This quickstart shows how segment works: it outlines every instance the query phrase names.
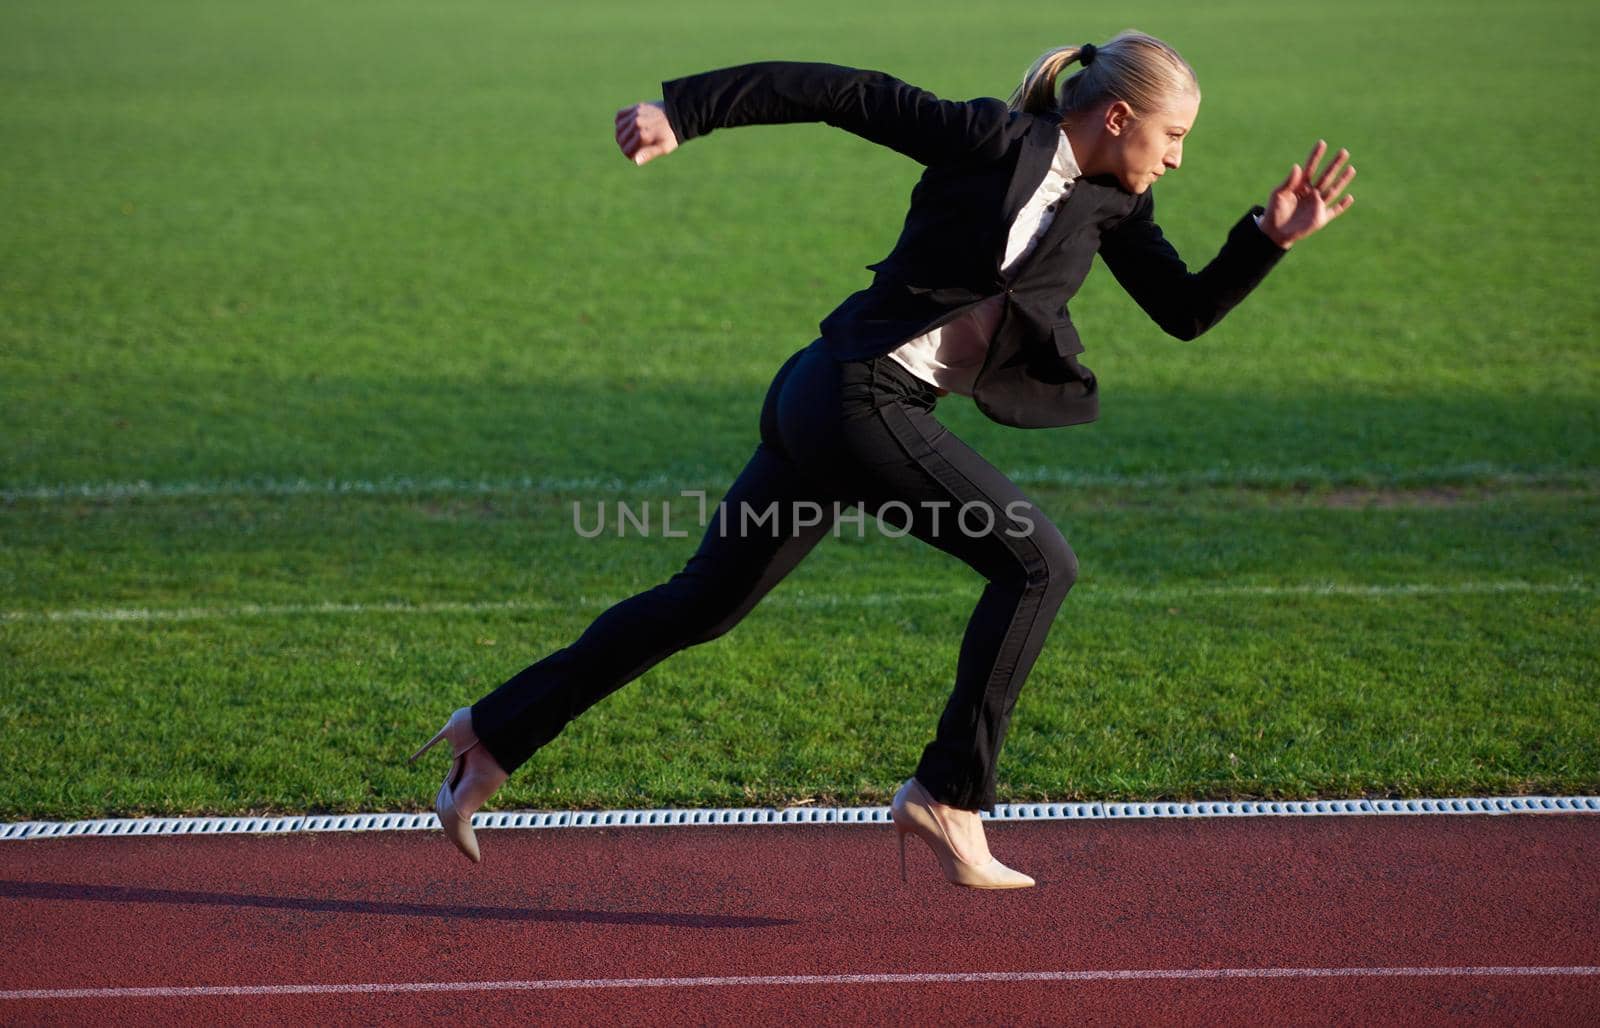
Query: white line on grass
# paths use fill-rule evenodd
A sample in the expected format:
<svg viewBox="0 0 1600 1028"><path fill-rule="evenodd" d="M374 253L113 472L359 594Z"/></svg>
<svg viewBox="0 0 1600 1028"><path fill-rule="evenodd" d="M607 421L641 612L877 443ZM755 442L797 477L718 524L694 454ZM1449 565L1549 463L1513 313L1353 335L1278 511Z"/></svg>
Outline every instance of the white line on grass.
<svg viewBox="0 0 1600 1028"><path fill-rule="evenodd" d="M0 622L161 622L314 615L402 615L471 614L607 607L627 597L620 594L606 597L582 596L559 600L541 600L338 603L239 604L226 606L177 608L80 608L45 610L16 610L0 612ZM1593 592L1595 585L1579 580L1543 583L1514 580L1443 583L1403 583L1369 584L1328 582L1298 584L1176 587L1098 586L1080 583L1075 593L1078 602L1098 600L1168 602L1221 597L1259 597L1314 596L1365 598L1523 593L1562 594ZM945 591L839 594L795 592L774 594L762 604L801 608L869 607L944 600L963 593L964 585Z"/></svg>
<svg viewBox="0 0 1600 1028"><path fill-rule="evenodd" d="M691 490L724 491L733 479L715 475L690 476L661 474L627 480L614 476L464 478L395 476L372 479L249 478L232 480L87 482L0 488L0 501L98 500L357 495L404 495L427 494L464 495L519 493L644 492ZM1123 473L1079 471L1063 467L1039 466L1008 470L1005 474L1019 484L1101 487L1163 488L1194 486L1324 484L1380 486L1443 484L1452 482L1533 485L1596 481L1596 470L1578 468L1511 469L1487 463L1418 467L1223 467L1180 472Z"/></svg>
<svg viewBox="0 0 1600 1028"><path fill-rule="evenodd" d="M159 998L183 999L223 996L248 996L449 992L735 987L818 985L893 985L1127 981L1134 980L1276 979L1376 977L1535 977L1600 975L1600 966L1423 966L1419 967L1295 967L1160 969L793 975L416 982L29 989L0 991L0 1001Z"/></svg>

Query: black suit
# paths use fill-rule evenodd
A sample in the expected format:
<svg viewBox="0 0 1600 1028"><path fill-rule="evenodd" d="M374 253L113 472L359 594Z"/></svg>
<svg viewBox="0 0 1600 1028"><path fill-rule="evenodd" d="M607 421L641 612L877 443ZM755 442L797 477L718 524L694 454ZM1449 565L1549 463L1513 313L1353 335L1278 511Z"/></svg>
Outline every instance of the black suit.
<svg viewBox="0 0 1600 1028"><path fill-rule="evenodd" d="M473 706L473 729L503 768L514 770L588 707L673 653L729 631L828 534L871 512L889 532L908 533L964 561L986 581L963 635L953 691L914 774L937 800L970 810L996 803L996 763L1015 702L1077 573L1077 558L1060 532L1026 494L934 417L937 392L885 355L889 350L1000 291L1006 295L1005 314L976 382L973 398L990 418L1031 428L1084 422L1096 416L1095 377L1075 360L1082 347L1062 304L1084 278L1097 246L1121 282L1168 332L1191 338L1223 316L1282 254L1246 217L1215 261L1191 276L1150 218L1150 196L1136 198L1102 181L1079 180L1030 257L1005 277L998 272L1011 220L1047 172L1060 132L1051 119L1012 113L997 99L950 103L879 73L819 64L768 62L664 82L667 115L681 141L723 126L824 119L927 163L899 243L877 270L872 287L852 295L821 324L823 335L788 359L775 376L761 408L757 449L717 506L696 553L670 580L619 602L601 614L576 641L529 666ZM771 511L775 520L749 524L743 513Z"/></svg>
<svg viewBox="0 0 1600 1028"><path fill-rule="evenodd" d="M871 286L852 295L820 323L824 346L839 359L875 356L958 316L969 306L997 293L1006 295L1005 314L974 386L973 399L987 417L1017 427L1050 427L1092 421L1098 412L1095 377L1076 358L1084 349L1065 306L1088 272L1097 249L1119 282L1166 332L1190 340L1214 324L1249 292L1285 253L1255 226L1256 206L1234 226L1218 256L1200 272L1191 274L1152 218L1152 194L1130 195L1108 176L1079 179L1032 254L1004 276L1000 271L1010 224L1047 173L1060 133L1056 119L1012 111L995 97L951 102L880 72L819 63L773 61L722 69L662 83L667 118L681 143L733 125L823 121L891 148L928 166L915 188L899 241L888 257L867 267L877 273Z"/></svg>

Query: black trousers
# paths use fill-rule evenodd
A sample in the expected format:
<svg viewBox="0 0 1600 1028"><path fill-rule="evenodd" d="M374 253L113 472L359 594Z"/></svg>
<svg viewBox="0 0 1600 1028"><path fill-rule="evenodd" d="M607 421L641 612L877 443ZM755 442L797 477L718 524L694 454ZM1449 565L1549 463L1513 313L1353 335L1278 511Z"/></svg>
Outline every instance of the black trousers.
<svg viewBox="0 0 1600 1028"><path fill-rule="evenodd" d="M987 811L996 803L996 762L1017 697L1078 570L1075 555L1059 531L1020 489L932 416L939 394L887 356L841 361L827 354L820 340L792 355L773 378L760 415L760 444L720 502L707 510L707 528L697 550L670 580L619 602L600 615L577 640L526 668L472 706L474 729L491 754L508 772L521 765L583 711L678 650L717 638L733 627L847 515L855 532L874 518L895 534L909 533L963 561L988 580L963 633L951 696L914 773L935 799L959 808Z"/></svg>

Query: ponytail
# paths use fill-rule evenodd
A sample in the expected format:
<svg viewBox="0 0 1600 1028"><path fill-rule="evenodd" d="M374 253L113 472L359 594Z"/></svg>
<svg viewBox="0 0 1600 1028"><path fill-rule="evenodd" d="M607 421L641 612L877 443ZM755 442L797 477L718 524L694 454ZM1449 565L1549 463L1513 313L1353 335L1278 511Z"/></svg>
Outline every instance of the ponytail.
<svg viewBox="0 0 1600 1028"><path fill-rule="evenodd" d="M1059 110L1055 84L1055 80L1066 66L1077 60L1082 47L1071 46L1057 48L1047 51L1034 62L1009 100L1009 108L1035 114L1049 114Z"/></svg>
<svg viewBox="0 0 1600 1028"><path fill-rule="evenodd" d="M1076 111L1089 110L1104 102L1121 99L1141 115L1164 108L1173 97L1187 93L1199 98L1199 90L1193 70L1171 46L1154 37L1131 30L1122 33L1100 47L1092 44L1056 48L1046 52L1032 64L1008 102L1011 109L1059 118ZM1083 66L1056 89L1055 80L1067 66L1075 62Z"/></svg>

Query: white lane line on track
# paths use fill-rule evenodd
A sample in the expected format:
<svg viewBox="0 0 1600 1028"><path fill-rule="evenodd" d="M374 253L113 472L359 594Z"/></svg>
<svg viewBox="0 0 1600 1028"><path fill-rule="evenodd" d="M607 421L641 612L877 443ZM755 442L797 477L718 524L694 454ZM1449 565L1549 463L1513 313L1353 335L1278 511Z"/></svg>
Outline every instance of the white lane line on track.
<svg viewBox="0 0 1600 1028"><path fill-rule="evenodd" d="M0 488L0 501L112 500L359 495L387 496L420 494L477 495L481 494L706 490L726 491L733 478L707 474L691 476L660 474L626 480L613 476L522 476L470 479L435 476L388 476L376 479L255 478L238 480L82 482ZM1415 468L1244 467L1146 473L1088 472L1059 467L1037 466L1007 470L1004 474L1019 485L1155 488L1186 486L1270 486L1308 482L1335 485L1404 487L1452 483L1522 485L1594 482L1596 469L1556 467L1526 470L1476 463Z"/></svg>
<svg viewBox="0 0 1600 1028"><path fill-rule="evenodd" d="M1338 967L1224 968L1046 971L743 976L376 983L37 989L0 991L0 1001L156 998L196 998L220 996L247 996L495 991L524 991L570 989L749 987L756 986L1127 981L1132 980L1173 980L1360 977L1600 976L1600 966L1507 966L1423 967Z"/></svg>
<svg viewBox="0 0 1600 1028"><path fill-rule="evenodd" d="M227 606L183 608L90 608L0 611L0 622L160 622L313 615L430 614L465 614L607 607L627 597L619 595L542 601L407 602L280 604L242 604ZM1297 584L1182 587L1132 587L1079 585L1079 602L1101 599L1117 601L1169 601L1225 597L1282 597L1289 596L1375 598L1516 593L1581 593L1595 591L1595 584L1579 581L1544 583L1508 580L1444 583L1303 583ZM949 599L957 587L950 591L841 594L780 593L763 600L761 604L796 608L878 606Z"/></svg>

